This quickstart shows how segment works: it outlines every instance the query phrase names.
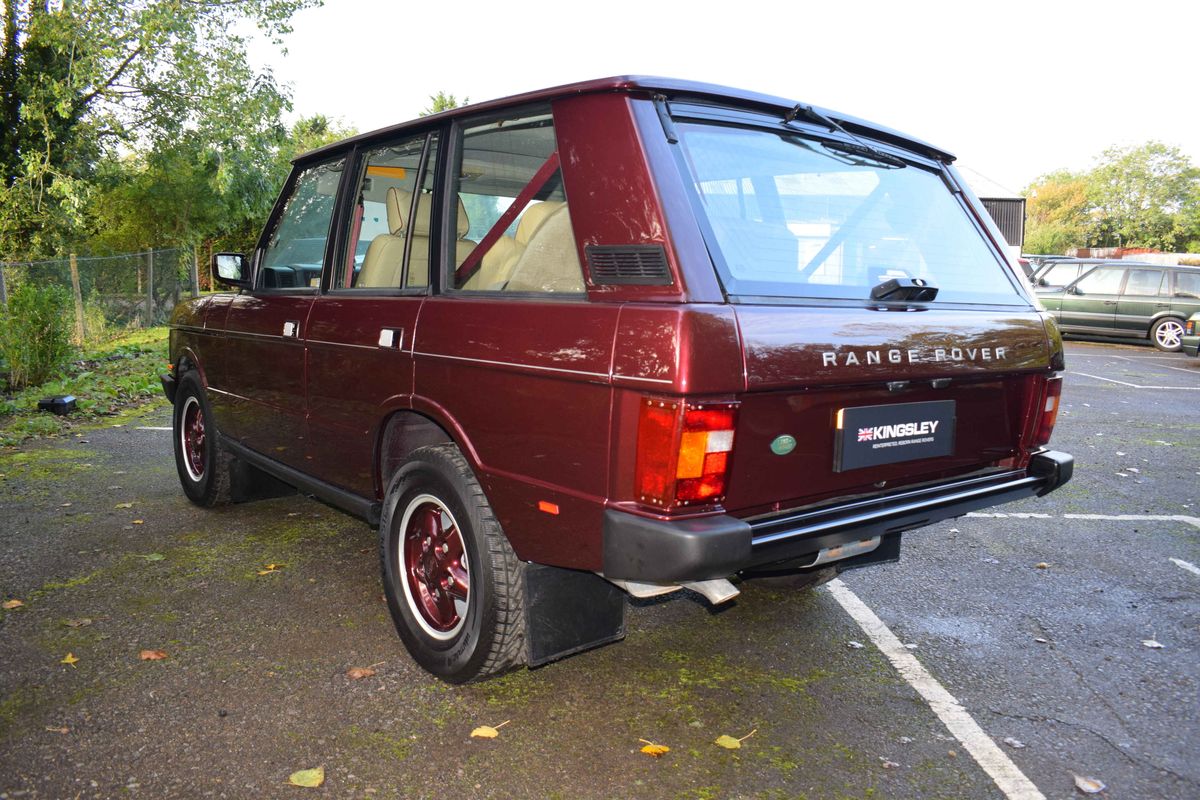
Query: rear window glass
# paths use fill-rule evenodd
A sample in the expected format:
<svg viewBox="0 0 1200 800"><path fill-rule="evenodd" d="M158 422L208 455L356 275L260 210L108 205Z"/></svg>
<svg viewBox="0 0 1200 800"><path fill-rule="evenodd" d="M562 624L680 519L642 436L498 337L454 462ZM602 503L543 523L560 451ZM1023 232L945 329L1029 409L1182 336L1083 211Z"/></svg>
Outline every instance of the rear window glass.
<svg viewBox="0 0 1200 800"><path fill-rule="evenodd" d="M921 278L940 288L936 302L1028 305L1008 275L1008 270L937 174L913 165L903 166L823 146L818 140L760 130L702 124L685 124L678 126L694 182L723 259L721 270L726 291L733 295L820 298L869 299L871 288L892 278Z"/></svg>

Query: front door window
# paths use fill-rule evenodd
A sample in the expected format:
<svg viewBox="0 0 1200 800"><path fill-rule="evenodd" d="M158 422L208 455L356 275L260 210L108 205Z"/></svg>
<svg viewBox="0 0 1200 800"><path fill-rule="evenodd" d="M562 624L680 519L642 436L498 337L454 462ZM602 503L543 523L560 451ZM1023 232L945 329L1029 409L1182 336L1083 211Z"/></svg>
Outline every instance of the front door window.
<svg viewBox="0 0 1200 800"><path fill-rule="evenodd" d="M296 177L283 209L268 237L262 253L256 289L312 289L318 286L344 161L340 159L304 169Z"/></svg>

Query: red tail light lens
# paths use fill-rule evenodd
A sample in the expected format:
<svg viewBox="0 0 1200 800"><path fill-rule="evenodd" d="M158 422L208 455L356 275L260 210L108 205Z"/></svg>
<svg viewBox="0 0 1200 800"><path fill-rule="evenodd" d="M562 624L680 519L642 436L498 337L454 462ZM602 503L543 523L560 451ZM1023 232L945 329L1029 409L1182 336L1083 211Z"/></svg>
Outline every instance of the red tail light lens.
<svg viewBox="0 0 1200 800"><path fill-rule="evenodd" d="M639 416L635 492L640 502L668 511L682 506L719 502L724 499L731 453L733 446L737 407L735 403L703 403L647 398L642 403Z"/></svg>
<svg viewBox="0 0 1200 800"><path fill-rule="evenodd" d="M1059 375L1047 379L1045 383L1038 427L1034 441L1034 445L1041 446L1049 443L1058 414L1062 389L1062 379Z"/></svg>

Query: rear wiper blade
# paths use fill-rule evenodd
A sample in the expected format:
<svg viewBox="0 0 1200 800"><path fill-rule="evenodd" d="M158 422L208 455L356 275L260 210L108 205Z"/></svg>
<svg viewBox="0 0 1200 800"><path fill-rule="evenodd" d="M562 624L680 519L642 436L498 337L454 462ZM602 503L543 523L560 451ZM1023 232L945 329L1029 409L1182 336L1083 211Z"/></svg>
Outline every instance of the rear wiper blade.
<svg viewBox="0 0 1200 800"><path fill-rule="evenodd" d="M865 144L848 142L834 141L821 141L821 144L827 149L864 157L881 164L903 169L907 164L902 159Z"/></svg>
<svg viewBox="0 0 1200 800"><path fill-rule="evenodd" d="M887 165L902 168L907 166L906 162L866 143L846 129L836 121L818 111L810 105L798 104L784 115L783 122L787 124L802 116L810 121L828 127L830 131L837 131L854 140L854 143L831 141L821 141L825 147L856 155L868 157Z"/></svg>

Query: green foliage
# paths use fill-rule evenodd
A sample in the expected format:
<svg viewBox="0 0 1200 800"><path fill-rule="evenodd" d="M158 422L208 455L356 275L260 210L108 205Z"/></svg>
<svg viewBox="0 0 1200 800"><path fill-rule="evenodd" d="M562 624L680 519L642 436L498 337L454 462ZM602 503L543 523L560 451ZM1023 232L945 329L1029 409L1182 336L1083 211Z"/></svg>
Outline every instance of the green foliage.
<svg viewBox="0 0 1200 800"><path fill-rule="evenodd" d="M27 282L13 288L7 309L0 316L0 359L8 366L10 386L15 389L41 384L59 371L70 357L72 350L70 340L73 329L73 311L71 297L65 289L57 286L40 286Z"/></svg>
<svg viewBox="0 0 1200 800"><path fill-rule="evenodd" d="M438 113L465 105L469 104L469 97L464 97L460 102L454 94L439 91L436 95L429 95L430 105L420 112L418 116L426 116Z"/></svg>
<svg viewBox="0 0 1200 800"><path fill-rule="evenodd" d="M236 32L251 25L278 44L293 13L320 0L238 0L234 2L180 2L176 0L77 0L58 4L37 0L8 0L4 5L3 36L0 40L0 259L16 260L56 254L86 236L90 210L95 208L98 164L132 150L162 157L165 171L186 163L185 175L205 169L214 192L223 199L223 209L240 218L261 211L263 193L274 190L269 169L286 134L278 119L290 102L269 71L257 72L248 65L246 38ZM185 213L183 228L195 222Z"/></svg>
<svg viewBox="0 0 1200 800"><path fill-rule="evenodd" d="M159 374L166 369L167 329L161 327L136 331L84 351L81 359L68 365L58 379L17 392L9 398L0 398L0 445L16 443L30 437L58 434L81 422L90 422L162 396ZM37 411L37 400L54 394L71 394L77 398L77 412L68 417L60 417Z"/></svg>
<svg viewBox="0 0 1200 800"><path fill-rule="evenodd" d="M1028 200L1025 251L1040 253L1061 253L1072 247L1095 246L1147 247L1169 251L1200 252L1200 172L1179 148L1152 141L1138 147L1106 149L1092 170L1081 174L1059 171L1040 178L1024 190Z"/></svg>

